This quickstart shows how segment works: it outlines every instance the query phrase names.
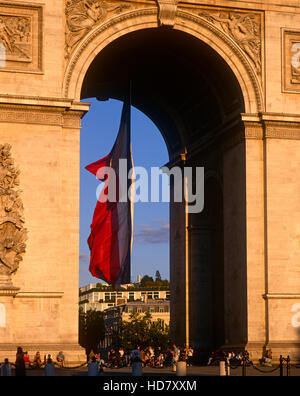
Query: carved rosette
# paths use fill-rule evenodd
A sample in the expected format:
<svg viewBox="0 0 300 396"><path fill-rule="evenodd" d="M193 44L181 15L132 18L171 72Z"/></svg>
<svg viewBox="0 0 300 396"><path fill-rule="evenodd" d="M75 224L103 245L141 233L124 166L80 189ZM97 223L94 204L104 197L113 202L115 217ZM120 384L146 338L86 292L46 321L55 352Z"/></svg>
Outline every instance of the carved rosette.
<svg viewBox="0 0 300 396"><path fill-rule="evenodd" d="M83 37L97 25L102 23L106 20L108 13L113 13L118 14L131 7L128 3L118 3L120 4L106 2L102 0L67 0L66 3L65 13L66 19L66 58L68 58L77 44L80 42Z"/></svg>
<svg viewBox="0 0 300 396"><path fill-rule="evenodd" d="M24 209L20 195L22 191L18 190L19 178L20 171L15 168L11 153L11 146L8 144L0 145L0 289L7 288L13 288L11 279L11 275L18 270L20 261L22 261L22 256L26 249L27 231L24 227L24 219L23 215Z"/></svg>

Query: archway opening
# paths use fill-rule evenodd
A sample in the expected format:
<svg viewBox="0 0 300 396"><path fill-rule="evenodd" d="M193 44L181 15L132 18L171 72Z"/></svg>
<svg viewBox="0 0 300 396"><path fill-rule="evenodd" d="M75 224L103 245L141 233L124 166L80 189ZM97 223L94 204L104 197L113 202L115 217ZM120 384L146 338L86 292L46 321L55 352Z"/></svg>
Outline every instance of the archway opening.
<svg viewBox="0 0 300 396"><path fill-rule="evenodd" d="M170 204L170 266L171 288L171 328L173 340L182 345L189 343L202 350L214 349L226 345L245 345L247 340L246 327L247 313L246 304L245 253L245 148L243 142L237 141L236 137L242 131L241 116L245 109L242 91L234 74L225 61L210 47L200 40L180 31L161 28L142 30L126 34L107 45L95 58L86 73L82 87L81 98L114 99L125 100L129 93L129 82L133 80L132 104L150 118L159 129L166 143L169 156L169 164L179 164L183 167L181 154L186 154L186 165L193 167L204 166L207 182L205 209L202 214L190 214L186 220L184 204ZM234 288L233 297L228 297L228 287ZM237 305L234 300L235 295L240 297ZM209 181L212 174L214 182Z"/></svg>

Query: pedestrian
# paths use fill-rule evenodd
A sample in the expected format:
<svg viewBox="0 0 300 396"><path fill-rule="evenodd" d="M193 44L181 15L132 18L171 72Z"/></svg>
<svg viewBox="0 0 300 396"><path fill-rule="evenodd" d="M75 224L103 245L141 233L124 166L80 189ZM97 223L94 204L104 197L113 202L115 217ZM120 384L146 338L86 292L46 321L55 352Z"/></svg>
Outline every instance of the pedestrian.
<svg viewBox="0 0 300 396"><path fill-rule="evenodd" d="M15 367L15 375L18 376L26 376L26 372L24 359L24 355L23 351L21 347L18 347L17 349Z"/></svg>
<svg viewBox="0 0 300 396"><path fill-rule="evenodd" d="M190 366L188 367L192 366L193 357L194 351L192 347L193 346L189 346L188 350L187 351L187 366Z"/></svg>
<svg viewBox="0 0 300 396"><path fill-rule="evenodd" d="M99 361L98 363L95 356L93 356L88 364L88 376L98 376L99 372Z"/></svg>
<svg viewBox="0 0 300 396"><path fill-rule="evenodd" d="M31 363L29 357L28 352L24 352L24 358L25 368L28 369L31 367Z"/></svg>
<svg viewBox="0 0 300 396"><path fill-rule="evenodd" d="M34 368L41 368L42 361L41 360L41 356L39 351L37 351L34 358L33 365Z"/></svg>
<svg viewBox="0 0 300 396"><path fill-rule="evenodd" d="M132 350L131 355L132 372L132 376L142 376L142 365L141 354L140 350L138 346L137 346Z"/></svg>
<svg viewBox="0 0 300 396"><path fill-rule="evenodd" d="M45 376L55 376L55 368L50 354L48 354L48 356L45 366Z"/></svg>
<svg viewBox="0 0 300 396"><path fill-rule="evenodd" d="M3 365L1 367L1 376L11 376L11 366L9 362L8 358L6 358Z"/></svg>
<svg viewBox="0 0 300 396"><path fill-rule="evenodd" d="M64 363L65 359L64 355L62 351L60 351L57 355L56 360L57 358L57 363L61 366L59 367L64 367Z"/></svg>

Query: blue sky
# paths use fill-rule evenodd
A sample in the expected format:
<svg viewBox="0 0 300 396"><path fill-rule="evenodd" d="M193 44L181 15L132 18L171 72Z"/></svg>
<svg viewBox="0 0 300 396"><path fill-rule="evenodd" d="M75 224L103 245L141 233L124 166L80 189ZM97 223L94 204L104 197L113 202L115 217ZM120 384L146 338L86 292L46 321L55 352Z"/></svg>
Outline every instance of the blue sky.
<svg viewBox="0 0 300 396"><path fill-rule="evenodd" d="M81 139L80 198L80 286L99 281L89 273L89 249L87 244L92 218L96 203L96 189L99 183L95 177L84 169L85 166L107 155L110 151L118 133L122 107L123 103L115 100L110 100L106 102L100 102L93 99L86 100L92 103L89 113L85 116L82 123ZM156 271L159 270L163 278L169 278L169 203L137 203L135 207L134 224L134 239L132 255L132 280L136 281L138 274L154 276ZM149 170L151 166L161 166L168 162L168 155L165 143L159 131L149 118L137 109L132 108L132 147L135 166L142 166Z"/></svg>

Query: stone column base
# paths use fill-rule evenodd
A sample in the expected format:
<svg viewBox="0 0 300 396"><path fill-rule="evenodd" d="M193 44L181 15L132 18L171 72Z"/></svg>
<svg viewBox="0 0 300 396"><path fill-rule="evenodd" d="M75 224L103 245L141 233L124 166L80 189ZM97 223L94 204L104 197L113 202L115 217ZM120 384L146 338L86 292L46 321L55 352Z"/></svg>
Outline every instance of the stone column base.
<svg viewBox="0 0 300 396"><path fill-rule="evenodd" d="M59 352L63 351L65 358L65 365L68 367L77 366L82 364L86 362L86 354L84 349L77 344L38 344L40 345L32 344L0 344L0 363L2 363L7 357L11 363L15 362L17 347L21 346L24 352L28 352L30 361L33 362L34 357L37 351L39 351L43 362L44 355L51 354L54 361L56 361L56 357Z"/></svg>

